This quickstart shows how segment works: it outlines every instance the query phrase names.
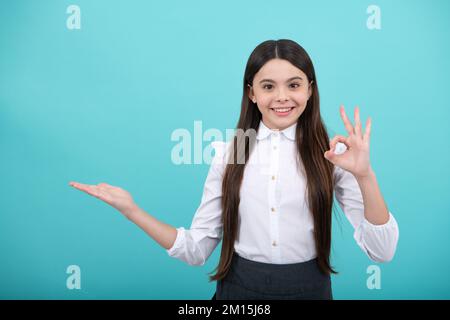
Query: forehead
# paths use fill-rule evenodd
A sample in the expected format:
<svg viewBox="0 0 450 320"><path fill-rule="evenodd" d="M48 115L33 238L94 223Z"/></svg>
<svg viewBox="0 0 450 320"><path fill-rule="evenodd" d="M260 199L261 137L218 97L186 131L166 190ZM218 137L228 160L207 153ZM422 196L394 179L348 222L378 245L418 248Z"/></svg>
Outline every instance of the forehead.
<svg viewBox="0 0 450 320"><path fill-rule="evenodd" d="M255 75L254 80L258 81L264 79L269 79L273 80L277 82L283 82L290 78L296 76L300 76L302 79L307 80L307 76L303 71L292 64L289 61L280 59L271 59L265 64L263 66Z"/></svg>

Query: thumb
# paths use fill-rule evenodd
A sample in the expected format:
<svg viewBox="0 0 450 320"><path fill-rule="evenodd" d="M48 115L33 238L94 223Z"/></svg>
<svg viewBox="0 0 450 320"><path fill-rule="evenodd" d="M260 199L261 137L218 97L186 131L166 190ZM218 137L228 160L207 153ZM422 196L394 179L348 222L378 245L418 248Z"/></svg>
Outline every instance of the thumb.
<svg viewBox="0 0 450 320"><path fill-rule="evenodd" d="M325 152L324 155L325 158L332 162L333 158L334 160L335 155L333 151L331 150L329 150Z"/></svg>

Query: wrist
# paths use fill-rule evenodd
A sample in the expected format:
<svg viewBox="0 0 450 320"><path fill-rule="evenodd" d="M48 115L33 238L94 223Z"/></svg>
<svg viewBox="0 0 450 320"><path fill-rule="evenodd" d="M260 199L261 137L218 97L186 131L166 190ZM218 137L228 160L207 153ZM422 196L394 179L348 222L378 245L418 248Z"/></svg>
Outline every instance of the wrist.
<svg viewBox="0 0 450 320"><path fill-rule="evenodd" d="M135 215L138 214L138 213L140 209L137 205L133 205L128 209L122 211L122 213L128 220L132 220Z"/></svg>
<svg viewBox="0 0 450 320"><path fill-rule="evenodd" d="M359 181L357 182L362 182L368 180L374 179L375 177L375 173L372 168L373 167L369 167L369 168L366 173L358 175L355 175L355 178Z"/></svg>

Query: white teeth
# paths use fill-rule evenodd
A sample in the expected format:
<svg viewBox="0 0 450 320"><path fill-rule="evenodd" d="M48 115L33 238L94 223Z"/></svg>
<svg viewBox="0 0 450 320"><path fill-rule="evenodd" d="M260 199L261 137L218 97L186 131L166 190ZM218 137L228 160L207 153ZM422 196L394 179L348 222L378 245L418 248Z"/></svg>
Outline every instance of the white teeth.
<svg viewBox="0 0 450 320"><path fill-rule="evenodd" d="M279 108L277 109L273 109L277 112L286 112L291 110L293 108Z"/></svg>

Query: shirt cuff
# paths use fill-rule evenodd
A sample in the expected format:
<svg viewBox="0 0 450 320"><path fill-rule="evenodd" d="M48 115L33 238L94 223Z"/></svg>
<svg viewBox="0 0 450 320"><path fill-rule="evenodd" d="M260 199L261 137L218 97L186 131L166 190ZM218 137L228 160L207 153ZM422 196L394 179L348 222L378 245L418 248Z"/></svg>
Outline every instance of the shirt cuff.
<svg viewBox="0 0 450 320"><path fill-rule="evenodd" d="M177 229L177 235L174 243L171 248L167 249L166 252L167 252L169 256L173 256L177 250L184 242L185 234L185 229L184 227L180 227L178 228Z"/></svg>
<svg viewBox="0 0 450 320"><path fill-rule="evenodd" d="M393 227L396 225L396 222L394 217L390 211L389 212L389 217L388 221L384 224L378 225L373 224L367 220L365 216L363 218L363 224L364 224L370 228L375 229L381 229Z"/></svg>

